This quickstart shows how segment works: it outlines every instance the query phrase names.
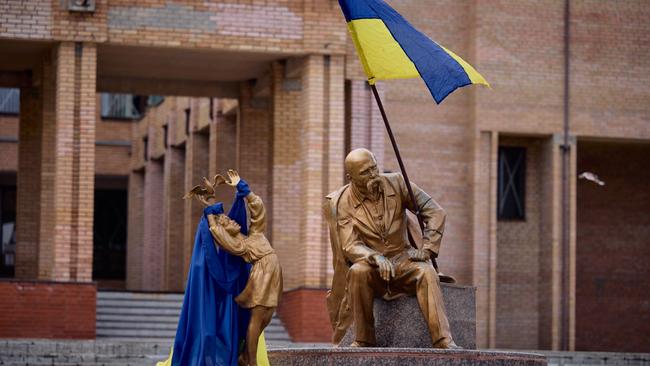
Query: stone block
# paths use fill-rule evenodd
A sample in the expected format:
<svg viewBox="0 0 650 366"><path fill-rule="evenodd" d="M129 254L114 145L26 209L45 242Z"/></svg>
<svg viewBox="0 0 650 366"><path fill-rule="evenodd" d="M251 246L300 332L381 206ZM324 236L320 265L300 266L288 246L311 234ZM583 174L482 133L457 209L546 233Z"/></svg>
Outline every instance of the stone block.
<svg viewBox="0 0 650 366"><path fill-rule="evenodd" d="M407 348L431 348L432 344L427 326L415 296L406 296L392 301L386 301L382 299L375 299L374 310L377 346L382 347ZM441 286L447 315L450 325L452 336L457 345L467 349L476 349L476 304L474 287L443 283ZM341 343L341 346L349 346L354 340L354 332L351 326Z"/></svg>
<svg viewBox="0 0 650 366"><path fill-rule="evenodd" d="M302 366L323 365L350 366L359 365L392 366L408 365L413 366L454 366L477 365L512 366L547 366L546 357L539 354L515 352L493 351L460 350L421 349L407 348L349 348L293 348L269 350L269 359L271 364L279 366Z"/></svg>

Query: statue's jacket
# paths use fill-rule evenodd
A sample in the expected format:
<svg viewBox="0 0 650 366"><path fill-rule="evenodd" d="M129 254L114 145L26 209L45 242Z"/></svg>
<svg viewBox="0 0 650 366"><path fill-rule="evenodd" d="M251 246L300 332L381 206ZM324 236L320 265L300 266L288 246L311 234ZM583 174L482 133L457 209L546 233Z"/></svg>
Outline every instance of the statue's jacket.
<svg viewBox="0 0 650 366"><path fill-rule="evenodd" d="M432 198L415 184L411 183L416 205L410 200L406 184L401 174L397 173L380 174L383 191L384 209L383 235L367 212L362 199L349 184L326 196L324 207L324 215L328 223L333 256L334 275L331 288L327 297L327 307L334 332L333 339L335 344L341 340L352 321L352 314L345 294L346 276L351 264L361 261L373 262L369 259L376 254L381 254L390 259L406 251L410 246L419 244L437 255L442 237L446 213ZM424 234L420 233L418 224L407 216L408 211L415 212L418 206L425 225Z"/></svg>

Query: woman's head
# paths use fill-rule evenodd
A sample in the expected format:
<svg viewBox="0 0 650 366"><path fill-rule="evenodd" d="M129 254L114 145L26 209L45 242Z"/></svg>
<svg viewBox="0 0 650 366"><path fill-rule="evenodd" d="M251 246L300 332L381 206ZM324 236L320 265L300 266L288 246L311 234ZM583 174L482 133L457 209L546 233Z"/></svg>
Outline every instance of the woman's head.
<svg viewBox="0 0 650 366"><path fill-rule="evenodd" d="M225 214L221 214L217 216L216 224L224 228L226 232L232 236L234 236L240 233L241 227L238 223L230 218L226 215Z"/></svg>

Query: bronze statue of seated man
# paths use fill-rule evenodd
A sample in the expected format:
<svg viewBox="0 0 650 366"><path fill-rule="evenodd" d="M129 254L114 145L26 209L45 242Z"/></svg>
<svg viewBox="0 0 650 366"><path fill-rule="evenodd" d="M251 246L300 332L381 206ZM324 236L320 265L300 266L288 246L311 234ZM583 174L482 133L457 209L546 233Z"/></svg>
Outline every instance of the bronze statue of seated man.
<svg viewBox="0 0 650 366"><path fill-rule="evenodd" d="M351 182L327 196L324 206L324 213L329 225L334 262L334 275L331 289L327 299L328 310L334 331L333 342L338 345L350 325L354 327L355 340L351 346L372 346L376 345L373 305L374 298L379 297L389 300L406 295L415 295L428 326L433 346L437 348L456 348L450 332L449 323L445 313L438 274L430 259L437 257L445 221L445 212L429 195L412 183L415 201L411 201L404 179L400 173L380 174L373 154L365 149L356 149L348 154L345 160L346 176ZM418 250L409 244L407 210L414 212L419 211L425 225L422 237L423 245Z"/></svg>

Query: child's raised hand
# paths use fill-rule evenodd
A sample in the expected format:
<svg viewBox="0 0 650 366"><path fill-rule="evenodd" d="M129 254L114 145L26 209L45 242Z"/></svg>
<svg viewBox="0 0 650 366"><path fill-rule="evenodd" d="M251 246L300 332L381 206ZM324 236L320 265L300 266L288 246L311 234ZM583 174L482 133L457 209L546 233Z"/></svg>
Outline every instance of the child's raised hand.
<svg viewBox="0 0 650 366"><path fill-rule="evenodd" d="M231 169L229 170L228 170L227 174L230 180L229 182L225 182L229 185L236 188L241 179L237 171Z"/></svg>

